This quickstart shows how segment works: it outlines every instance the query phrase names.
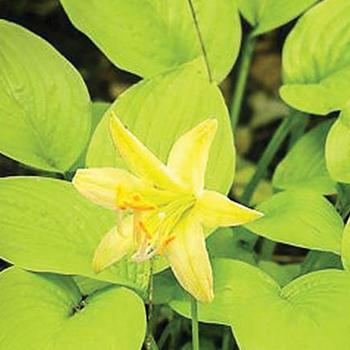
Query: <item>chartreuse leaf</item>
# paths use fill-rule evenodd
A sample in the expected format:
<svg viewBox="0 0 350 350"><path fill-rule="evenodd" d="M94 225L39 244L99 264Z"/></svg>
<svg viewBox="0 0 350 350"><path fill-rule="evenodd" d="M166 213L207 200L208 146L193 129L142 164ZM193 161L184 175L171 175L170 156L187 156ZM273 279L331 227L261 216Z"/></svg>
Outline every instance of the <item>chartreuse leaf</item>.
<svg viewBox="0 0 350 350"><path fill-rule="evenodd" d="M106 102L101 102L97 101L92 103L92 123L91 127L92 135L95 130L97 126L100 122L105 112L107 111L111 104Z"/></svg>
<svg viewBox="0 0 350 350"><path fill-rule="evenodd" d="M317 2L317 0L292 0L294 1L286 0L238 0L240 10L245 19L253 26L255 35L261 34L274 29L285 24L298 16L313 4Z"/></svg>
<svg viewBox="0 0 350 350"><path fill-rule="evenodd" d="M350 96L349 90L350 86L350 2L346 0L327 0L321 2L305 14L299 21L287 38L283 51L284 86L280 90L281 96L288 104L297 109L316 114L325 115L332 111L342 109Z"/></svg>
<svg viewBox="0 0 350 350"><path fill-rule="evenodd" d="M350 221L349 219L344 229L343 236L342 245L341 254L343 265L347 270L350 270Z"/></svg>
<svg viewBox="0 0 350 350"><path fill-rule="evenodd" d="M81 294L77 286L71 278L52 274L38 274L24 271L17 268L11 268L0 273L0 304L1 314L0 325L1 329L0 346L1 350L35 350L44 348L48 350L62 349L71 350L82 349L86 350L105 349L117 350L122 349L140 349L144 340L146 324L144 306L142 300L133 292L125 288L117 287L110 287L87 296Z"/></svg>
<svg viewBox="0 0 350 350"><path fill-rule="evenodd" d="M89 141L84 150L76 162L71 168L70 170L73 174L78 168L84 168L85 166L87 151L92 137L97 126L101 120L105 112L107 111L111 104L110 103L102 102L93 102L91 105L91 125L90 136Z"/></svg>
<svg viewBox="0 0 350 350"><path fill-rule="evenodd" d="M73 279L79 289L83 295L88 295L97 291L113 285L112 283L102 281L82 276L74 276Z"/></svg>
<svg viewBox="0 0 350 350"><path fill-rule="evenodd" d="M273 177L273 184L276 188L283 189L308 189L323 194L331 194L336 192L336 183L331 179L326 166L325 157L325 145L328 132L331 126L331 122L326 121L313 129L302 137L277 167Z"/></svg>
<svg viewBox="0 0 350 350"><path fill-rule="evenodd" d="M235 156L228 113L224 100L217 86L208 82L205 73L197 61L169 73L137 84L120 96L112 108L115 112L134 134L156 154L162 161L166 162L169 151L177 138L185 132L207 118L218 118L218 130L211 149L206 176L206 187L212 189L224 192L230 188L233 178ZM109 129L109 113L107 113L97 128L89 148L87 159L87 166L92 167L114 166L123 167L122 159L116 157L116 152L111 139Z"/></svg>
<svg viewBox="0 0 350 350"><path fill-rule="evenodd" d="M272 261L268 261L262 260L258 262L258 267L265 272L275 280L277 281L279 285L284 286L300 275L301 265L296 263L292 264L285 265L281 265Z"/></svg>
<svg viewBox="0 0 350 350"><path fill-rule="evenodd" d="M121 68L146 78L152 77L158 74L176 68L185 63L201 57L202 63L206 60L213 79L219 82L226 76L231 69L235 61L239 50L241 34L240 23L236 4L236 0L222 0L218 1L206 0L90 0L83 1L67 0L61 0L62 5L75 26L91 38L94 43L103 51L114 64Z"/></svg>
<svg viewBox="0 0 350 350"><path fill-rule="evenodd" d="M113 212L92 204L85 199L67 182L47 178L25 177L0 178L0 232L0 257L20 267L30 270L80 275L104 281L127 285L141 291L146 290L148 283L149 267L147 263L139 264L128 262L124 259L109 269L99 274L95 274L92 270L92 260L94 252L102 238L115 224L115 220Z"/></svg>
<svg viewBox="0 0 350 350"><path fill-rule="evenodd" d="M19 26L0 19L0 152L27 165L49 171L64 172L68 170L77 159L87 143L90 132L90 113L89 96L84 83L78 72L51 46L41 38Z"/></svg>
<svg viewBox="0 0 350 350"><path fill-rule="evenodd" d="M208 237L207 242L206 242L208 251L211 258L228 258L240 260L247 262L247 263L256 264L256 261L247 241L247 237L251 237L247 234L247 230L245 230L241 227L237 227L235 228L222 228L218 229Z"/></svg>
<svg viewBox="0 0 350 350"><path fill-rule="evenodd" d="M327 167L333 179L339 182L350 183L350 166L349 168L350 160L350 105L348 105L342 112L337 120L332 127L328 135L326 145L326 155Z"/></svg>
<svg viewBox="0 0 350 350"><path fill-rule="evenodd" d="M348 333L350 326L349 317L343 317L350 313L350 275L347 271L335 270L324 270L305 275L293 281L286 286L282 288L269 276L257 268L240 261L219 259L213 262L215 289L215 297L213 302L209 304L199 304L199 320L204 322L225 324L231 326L241 350L265 350L280 349L287 350L304 349L313 350L346 349L350 348L350 340ZM176 311L188 317L190 313L190 305L187 295L178 291L171 305Z"/></svg>
<svg viewBox="0 0 350 350"><path fill-rule="evenodd" d="M266 214L260 219L246 225L251 231L262 236L272 240L297 246L312 249L324 251L328 251L340 254L343 225L342 219L330 202L320 195L312 191L294 190L279 193L273 196L258 206L258 210Z"/></svg>

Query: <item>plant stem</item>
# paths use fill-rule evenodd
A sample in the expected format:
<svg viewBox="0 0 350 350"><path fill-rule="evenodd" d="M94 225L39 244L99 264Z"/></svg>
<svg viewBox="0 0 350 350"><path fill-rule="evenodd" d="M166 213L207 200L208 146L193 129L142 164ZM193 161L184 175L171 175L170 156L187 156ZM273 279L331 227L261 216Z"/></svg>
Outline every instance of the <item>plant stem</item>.
<svg viewBox="0 0 350 350"><path fill-rule="evenodd" d="M238 70L238 74L236 82L233 90L233 94L230 108L231 114L231 125L233 130L234 130L238 121L240 114L242 106L243 99L246 88L247 82L256 40L254 36L250 34L245 40L242 48L240 60Z"/></svg>
<svg viewBox="0 0 350 350"><path fill-rule="evenodd" d="M259 260L271 260L277 244L276 242L267 239L263 239L262 244L261 251L259 256Z"/></svg>
<svg viewBox="0 0 350 350"><path fill-rule="evenodd" d="M154 343L155 344L156 344L152 334L153 309L153 259L151 259L150 262L150 273L148 289L148 310L147 325L146 344L146 348L147 350L151 350L155 349Z"/></svg>
<svg viewBox="0 0 350 350"><path fill-rule="evenodd" d="M193 0L188 0L188 2L193 20L195 28L198 38L202 53L203 53L203 57L206 67L208 75L209 81L210 82L214 81L213 80L213 79L209 62L208 55L206 48L200 28L194 5L192 1Z"/></svg>
<svg viewBox="0 0 350 350"><path fill-rule="evenodd" d="M303 135L307 126L308 119L306 118L299 118L299 122L295 126L291 132L290 141L289 139L288 149L290 150L294 145Z"/></svg>
<svg viewBox="0 0 350 350"><path fill-rule="evenodd" d="M266 173L267 169L277 152L283 142L286 138L298 119L293 113L291 116L285 117L276 131L273 136L263 154L257 165L256 171L245 188L245 189L241 198L241 202L246 205L250 205L249 204L256 188L260 181Z"/></svg>
<svg viewBox="0 0 350 350"><path fill-rule="evenodd" d="M231 346L231 342L232 338L231 331L230 327L225 327L223 334L222 347L221 349L224 350L230 350Z"/></svg>
<svg viewBox="0 0 350 350"><path fill-rule="evenodd" d="M193 350L199 350L199 335L198 316L198 311L197 302L195 298L191 296L191 308L192 328L192 346Z"/></svg>

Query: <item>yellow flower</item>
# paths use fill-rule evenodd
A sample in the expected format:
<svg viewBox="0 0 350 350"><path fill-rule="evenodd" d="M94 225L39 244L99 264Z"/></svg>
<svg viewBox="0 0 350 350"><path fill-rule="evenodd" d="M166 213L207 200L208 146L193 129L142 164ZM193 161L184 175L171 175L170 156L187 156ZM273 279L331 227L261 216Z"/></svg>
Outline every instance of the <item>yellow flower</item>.
<svg viewBox="0 0 350 350"><path fill-rule="evenodd" d="M93 202L116 211L117 225L109 231L97 247L93 261L93 269L97 273L115 263L126 255L131 254L132 261L141 262L151 258L156 254L163 255L167 260L180 284L199 301L210 302L213 298L213 286L211 266L206 248L203 227L214 228L222 226L232 226L244 224L260 217L262 214L232 201L220 193L204 189L204 180L209 151L217 129L217 122L214 118L206 120L180 137L171 149L166 166L124 126L114 113L112 113L110 128L116 148L132 173L122 169L110 168L83 169L78 171L73 180L73 184L82 194Z"/></svg>

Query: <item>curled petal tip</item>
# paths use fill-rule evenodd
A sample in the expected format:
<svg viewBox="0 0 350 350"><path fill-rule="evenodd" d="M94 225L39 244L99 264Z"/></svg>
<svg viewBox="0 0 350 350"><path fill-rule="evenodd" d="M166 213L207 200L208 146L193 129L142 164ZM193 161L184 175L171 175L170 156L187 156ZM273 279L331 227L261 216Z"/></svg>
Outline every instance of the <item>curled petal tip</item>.
<svg viewBox="0 0 350 350"><path fill-rule="evenodd" d="M93 272L96 274L98 274L103 270L99 263L97 262L95 258L94 259L92 265Z"/></svg>

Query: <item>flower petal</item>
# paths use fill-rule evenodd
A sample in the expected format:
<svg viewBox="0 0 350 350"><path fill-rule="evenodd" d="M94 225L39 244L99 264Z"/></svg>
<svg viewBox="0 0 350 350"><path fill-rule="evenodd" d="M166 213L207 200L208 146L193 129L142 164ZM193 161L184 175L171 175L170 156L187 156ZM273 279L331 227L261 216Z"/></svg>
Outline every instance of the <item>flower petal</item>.
<svg viewBox="0 0 350 350"><path fill-rule="evenodd" d="M72 182L74 186L80 193L91 201L97 204L105 207L109 209L117 209L117 190L119 186L126 188L131 192L134 191L140 191L144 186L140 180L125 170L112 168L91 168L89 169L79 169L74 177Z"/></svg>
<svg viewBox="0 0 350 350"><path fill-rule="evenodd" d="M217 119L208 119L187 132L179 138L171 149L168 159L168 166L173 173L193 190L197 192L201 191L204 187L205 174L210 148L217 129Z"/></svg>
<svg viewBox="0 0 350 350"><path fill-rule="evenodd" d="M246 207L229 199L225 196L217 192L205 190L199 198L195 209L203 225L209 227L220 227L241 225L257 219L263 216L263 214L255 210Z"/></svg>
<svg viewBox="0 0 350 350"><path fill-rule="evenodd" d="M201 302L211 302L213 298L213 284L212 271L208 254L205 244L205 239L202 227L198 221L192 217L188 217L185 222L179 224L174 233L175 239L170 242L165 252L165 255L177 279L184 289L186 290Z"/></svg>
<svg viewBox="0 0 350 350"><path fill-rule="evenodd" d="M164 164L144 145L125 127L116 115L112 111L112 115L110 123L111 134L115 145L120 154L132 171L149 182L155 184L159 187L165 189L175 190L179 188L179 185Z"/></svg>
<svg viewBox="0 0 350 350"><path fill-rule="evenodd" d="M113 227L105 236L101 241L98 246L95 252L92 264L94 273L98 273L114 264L116 262L120 260L132 250L134 246L132 231L132 225L130 220L125 220L123 227L123 233L117 227Z"/></svg>

